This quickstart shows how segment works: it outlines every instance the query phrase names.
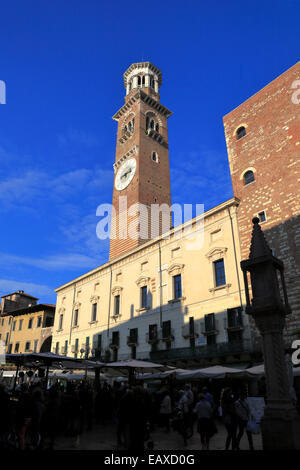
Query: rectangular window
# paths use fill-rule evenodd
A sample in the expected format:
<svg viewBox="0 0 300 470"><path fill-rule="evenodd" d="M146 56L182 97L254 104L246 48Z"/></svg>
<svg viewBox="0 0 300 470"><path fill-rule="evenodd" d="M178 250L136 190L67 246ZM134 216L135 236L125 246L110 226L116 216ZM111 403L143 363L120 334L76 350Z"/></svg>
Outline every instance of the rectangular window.
<svg viewBox="0 0 300 470"><path fill-rule="evenodd" d="M40 315L37 319L37 326L38 328L41 327L42 322L42 318Z"/></svg>
<svg viewBox="0 0 300 470"><path fill-rule="evenodd" d="M32 329L32 326L33 318L30 318L28 322L28 329Z"/></svg>
<svg viewBox="0 0 300 470"><path fill-rule="evenodd" d="M114 301L114 313L116 316L120 314L120 295L116 295Z"/></svg>
<svg viewBox="0 0 300 470"><path fill-rule="evenodd" d="M8 324L10 325L11 323L12 317L10 317L9 320Z"/></svg>
<svg viewBox="0 0 300 470"><path fill-rule="evenodd" d="M260 221L260 223L262 223L266 221L266 215L265 211L262 211L258 213L258 217Z"/></svg>
<svg viewBox="0 0 300 470"><path fill-rule="evenodd" d="M68 348L68 340L65 340L64 351L65 354L67 354Z"/></svg>
<svg viewBox="0 0 300 470"><path fill-rule="evenodd" d="M63 314L61 314L59 318L59 328L57 329L62 330L63 324Z"/></svg>
<svg viewBox="0 0 300 470"><path fill-rule="evenodd" d="M147 308L147 286L143 286L142 288L141 286L141 308Z"/></svg>
<svg viewBox="0 0 300 470"><path fill-rule="evenodd" d="M25 352L28 352L30 349L30 342L26 342L25 347Z"/></svg>
<svg viewBox="0 0 300 470"><path fill-rule="evenodd" d="M222 259L221 259L214 262L215 279L215 283L216 287L227 284L226 283L225 272L224 264L224 260Z"/></svg>
<svg viewBox="0 0 300 470"><path fill-rule="evenodd" d="M75 357L76 359L79 351L79 339L77 339L79 338L75 339Z"/></svg>
<svg viewBox="0 0 300 470"><path fill-rule="evenodd" d="M14 321L12 327L12 331L15 331L16 325L16 321Z"/></svg>
<svg viewBox="0 0 300 470"><path fill-rule="evenodd" d="M85 346L85 357L88 358L90 350L89 341L90 343L90 338L88 337L86 337Z"/></svg>
<svg viewBox="0 0 300 470"><path fill-rule="evenodd" d="M56 354L59 354L59 342L56 342L55 351Z"/></svg>
<svg viewBox="0 0 300 470"><path fill-rule="evenodd" d="M15 345L14 352L17 353L19 352L19 343L16 343Z"/></svg>
<svg viewBox="0 0 300 470"><path fill-rule="evenodd" d="M215 315L216 314L213 313L205 315L204 320L205 318L205 332L209 332L214 331L216 330L215 321Z"/></svg>
<svg viewBox="0 0 300 470"><path fill-rule="evenodd" d="M162 330L163 338L167 338L170 337L171 333L171 321L166 321L164 322L163 322L162 326Z"/></svg>
<svg viewBox="0 0 300 470"><path fill-rule="evenodd" d="M96 321L97 317L97 303L93 303L95 304L92 304L92 316L91 321L94 322Z"/></svg>
<svg viewBox="0 0 300 470"><path fill-rule="evenodd" d="M119 332L113 332L112 335L112 344L116 346L119 346Z"/></svg>
<svg viewBox="0 0 300 470"><path fill-rule="evenodd" d="M37 352L38 340L35 340L34 343L34 347L33 352Z"/></svg>
<svg viewBox="0 0 300 470"><path fill-rule="evenodd" d="M77 309L75 309L74 314L74 319L73 326L78 326L79 312L79 310Z"/></svg>
<svg viewBox="0 0 300 470"><path fill-rule="evenodd" d="M174 299L177 299L182 297L182 289L181 280L181 276L180 274L173 277L174 287Z"/></svg>
<svg viewBox="0 0 300 470"><path fill-rule="evenodd" d="M19 330L22 330L23 320L22 318L19 322Z"/></svg>
<svg viewBox="0 0 300 470"><path fill-rule="evenodd" d="M132 329L130 329L129 338L130 343L135 344L137 344L138 334L138 329L136 328Z"/></svg>
<svg viewBox="0 0 300 470"><path fill-rule="evenodd" d="M1 325L4 326L5 320L6 319L2 319Z"/></svg>
<svg viewBox="0 0 300 470"><path fill-rule="evenodd" d="M6 334L5 345L6 347L8 344L9 334L9 333Z"/></svg>
<svg viewBox="0 0 300 470"><path fill-rule="evenodd" d="M157 329L157 324L151 324L153 325L149 325L149 340L153 340L157 339L158 334Z"/></svg>
<svg viewBox="0 0 300 470"><path fill-rule="evenodd" d="M242 327L242 308L240 307L236 307L238 308L233 308L227 309L227 324L228 328Z"/></svg>
<svg viewBox="0 0 300 470"><path fill-rule="evenodd" d="M191 347L195 347L195 328L194 317L190 317L189 320L189 325L190 341L190 345Z"/></svg>
<svg viewBox="0 0 300 470"><path fill-rule="evenodd" d="M8 354L11 354L12 350L12 344L9 344L8 347Z"/></svg>

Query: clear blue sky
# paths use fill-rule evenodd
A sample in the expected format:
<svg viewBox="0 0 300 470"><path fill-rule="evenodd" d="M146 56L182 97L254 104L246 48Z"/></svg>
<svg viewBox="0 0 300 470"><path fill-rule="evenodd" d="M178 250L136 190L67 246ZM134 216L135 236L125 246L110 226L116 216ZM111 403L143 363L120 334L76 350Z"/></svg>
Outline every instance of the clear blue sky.
<svg viewBox="0 0 300 470"><path fill-rule="evenodd" d="M162 70L161 102L175 113L169 120L169 132L172 202L187 203L205 203L205 210L231 197L232 192L222 120L225 115L299 60L300 1L200 1L164 0L160 2L73 0L34 0L1 2L0 11L1 23L0 36L1 58L0 77L7 85L7 105L0 105L0 214L1 218L0 273L0 295L20 288L46 302L55 302L54 288L107 261L108 257L108 243L97 239L95 230L98 219L95 214L98 204L111 202L116 135L116 124L111 118L124 102L123 72L134 62L149 60Z"/></svg>

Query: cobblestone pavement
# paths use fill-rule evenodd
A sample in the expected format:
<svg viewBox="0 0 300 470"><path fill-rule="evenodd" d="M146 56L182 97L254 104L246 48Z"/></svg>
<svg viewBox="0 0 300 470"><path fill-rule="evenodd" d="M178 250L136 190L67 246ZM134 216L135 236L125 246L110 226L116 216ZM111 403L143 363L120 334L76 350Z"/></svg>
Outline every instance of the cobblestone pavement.
<svg viewBox="0 0 300 470"><path fill-rule="evenodd" d="M84 431L77 442L74 437L59 437L53 450L125 450L116 444L116 424L108 424L106 425L95 425L91 431ZM175 430L168 433L162 428L158 427L151 433L151 437L154 442L154 450L201 450L200 437L196 431L193 436L188 440L188 445L184 447L182 438ZM217 422L218 433L211 439L210 446L210 450L221 450L225 449L226 432L224 424ZM261 434L258 435L253 435L254 450L262 450ZM248 440L245 432L240 444L240 450L248 450Z"/></svg>

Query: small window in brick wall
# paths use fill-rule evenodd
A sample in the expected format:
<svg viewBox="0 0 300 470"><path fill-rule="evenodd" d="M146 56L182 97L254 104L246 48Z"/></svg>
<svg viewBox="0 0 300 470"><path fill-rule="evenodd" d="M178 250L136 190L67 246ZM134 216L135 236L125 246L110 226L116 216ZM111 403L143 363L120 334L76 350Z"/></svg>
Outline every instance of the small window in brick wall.
<svg viewBox="0 0 300 470"><path fill-rule="evenodd" d="M249 170L250 171L246 171L243 177L244 179L244 184L247 185L252 182L255 181L255 177L253 171Z"/></svg>
<svg viewBox="0 0 300 470"><path fill-rule="evenodd" d="M245 136L246 134L246 130L244 126L241 126L236 132L237 140L238 140Z"/></svg>

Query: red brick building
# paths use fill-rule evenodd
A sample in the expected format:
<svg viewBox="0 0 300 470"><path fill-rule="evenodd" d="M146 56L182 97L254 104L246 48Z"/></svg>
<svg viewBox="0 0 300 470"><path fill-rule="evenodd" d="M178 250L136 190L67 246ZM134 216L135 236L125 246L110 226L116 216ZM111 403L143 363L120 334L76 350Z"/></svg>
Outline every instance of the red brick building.
<svg viewBox="0 0 300 470"><path fill-rule="evenodd" d="M248 258L252 225L251 221L254 216L258 216L267 239L276 256L284 262L289 301L293 313L287 317L287 339L289 345L300 326L300 133L300 61L292 67L223 118L234 195L240 199L238 218L242 258Z"/></svg>

